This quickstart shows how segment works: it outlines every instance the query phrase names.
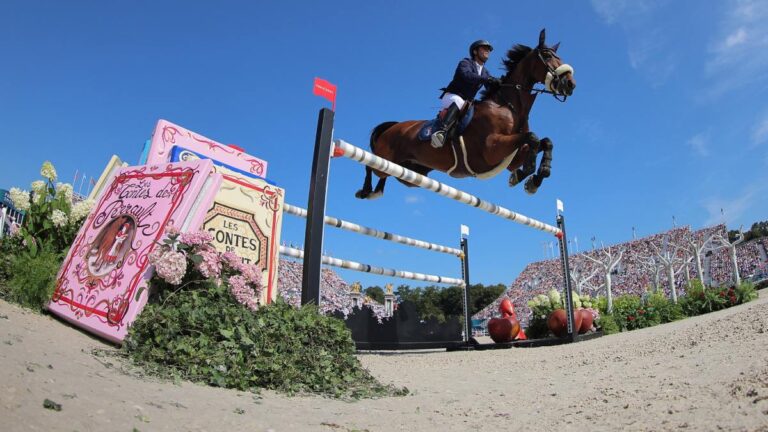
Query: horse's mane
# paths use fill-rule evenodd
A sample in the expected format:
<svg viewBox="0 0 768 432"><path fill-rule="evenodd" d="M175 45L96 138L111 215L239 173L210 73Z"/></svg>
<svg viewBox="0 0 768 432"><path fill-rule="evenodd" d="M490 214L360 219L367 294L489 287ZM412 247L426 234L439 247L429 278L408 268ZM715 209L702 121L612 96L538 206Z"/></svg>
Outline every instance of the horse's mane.
<svg viewBox="0 0 768 432"><path fill-rule="evenodd" d="M508 50L506 58L502 62L507 75L508 74L512 73L521 60L527 56L532 50L532 48L521 44L516 44L509 50ZM499 87L485 89L481 94L481 101L485 101L493 97Z"/></svg>

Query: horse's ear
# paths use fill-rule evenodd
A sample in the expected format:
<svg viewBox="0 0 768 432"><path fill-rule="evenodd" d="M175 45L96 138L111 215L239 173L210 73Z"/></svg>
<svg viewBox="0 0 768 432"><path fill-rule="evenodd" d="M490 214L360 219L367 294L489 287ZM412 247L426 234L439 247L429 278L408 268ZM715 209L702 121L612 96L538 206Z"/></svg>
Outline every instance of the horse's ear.
<svg viewBox="0 0 768 432"><path fill-rule="evenodd" d="M542 29L540 33L539 38L538 48L545 48L545 29Z"/></svg>
<svg viewBox="0 0 768 432"><path fill-rule="evenodd" d="M553 46L551 48L553 52L557 52L558 48L559 48L560 42L557 43Z"/></svg>

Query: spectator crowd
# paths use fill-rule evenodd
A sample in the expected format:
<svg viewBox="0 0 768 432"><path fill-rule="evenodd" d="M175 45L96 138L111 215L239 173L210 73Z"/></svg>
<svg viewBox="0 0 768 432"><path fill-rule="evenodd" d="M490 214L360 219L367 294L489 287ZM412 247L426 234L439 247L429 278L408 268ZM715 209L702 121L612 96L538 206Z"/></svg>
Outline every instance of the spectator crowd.
<svg viewBox="0 0 768 432"><path fill-rule="evenodd" d="M674 228L667 231L616 245L596 247L590 251L572 255L570 259L572 288L581 294L606 296L606 268L612 268L610 274L612 295L634 294L641 295L648 291L660 291L670 296L669 266L674 274L674 285L678 295L683 294L689 280L698 278L694 251L698 249L705 285L718 285L733 283L734 273L730 243L724 243L721 239L727 239L727 231L724 224L693 231L687 226ZM510 298L522 323L526 325L530 312L527 304L535 295L547 293L551 289L562 290L563 278L560 258L529 263L501 296L474 316L475 320L484 320L498 315L498 307L503 298ZM768 277L768 238L761 238L735 245L739 273L742 279L763 279ZM341 311L346 317L351 311L350 285L329 268L323 268L321 286L321 310L326 313ZM299 306L301 298L302 262L282 258L279 265L279 293L288 303ZM385 316L384 306L364 295L363 302L369 305L380 319Z"/></svg>

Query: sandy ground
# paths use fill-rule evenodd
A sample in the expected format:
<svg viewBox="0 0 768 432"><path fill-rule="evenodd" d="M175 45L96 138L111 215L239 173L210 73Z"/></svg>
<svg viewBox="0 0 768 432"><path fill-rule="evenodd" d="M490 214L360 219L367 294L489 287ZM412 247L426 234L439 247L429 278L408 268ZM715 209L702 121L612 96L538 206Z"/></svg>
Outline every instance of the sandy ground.
<svg viewBox="0 0 768 432"><path fill-rule="evenodd" d="M683 321L564 346L470 352L361 353L360 360L378 379L411 389L410 396L347 402L318 397L288 397L272 392L254 394L206 387L185 382L178 384L137 376L128 366L112 356L93 355L94 349L112 348L50 317L31 313L0 301L0 430L111 431L214 431L237 430L262 431L409 431L528 430L768 430L768 290L763 290L756 302ZM61 404L61 412L43 408L45 398Z"/></svg>

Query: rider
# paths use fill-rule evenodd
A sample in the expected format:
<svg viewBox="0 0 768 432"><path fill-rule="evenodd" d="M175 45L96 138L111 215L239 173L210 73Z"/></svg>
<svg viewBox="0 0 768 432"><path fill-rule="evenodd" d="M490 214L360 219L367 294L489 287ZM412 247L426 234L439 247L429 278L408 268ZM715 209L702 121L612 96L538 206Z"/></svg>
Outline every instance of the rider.
<svg viewBox="0 0 768 432"><path fill-rule="evenodd" d="M431 143L434 148L441 148L449 131L455 126L460 112L464 105L466 100L473 100L481 86L496 85L500 83L498 79L490 75L485 65L493 48L487 40L476 40L469 48L470 57L462 59L457 67L452 80L447 87L442 89L441 102L441 111L437 118L436 130L431 137Z"/></svg>

